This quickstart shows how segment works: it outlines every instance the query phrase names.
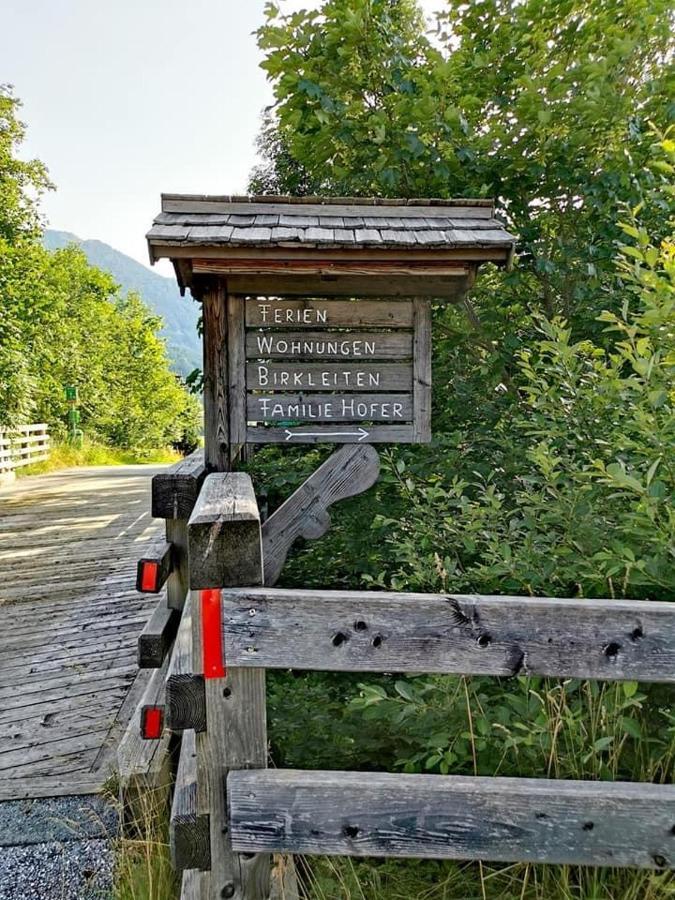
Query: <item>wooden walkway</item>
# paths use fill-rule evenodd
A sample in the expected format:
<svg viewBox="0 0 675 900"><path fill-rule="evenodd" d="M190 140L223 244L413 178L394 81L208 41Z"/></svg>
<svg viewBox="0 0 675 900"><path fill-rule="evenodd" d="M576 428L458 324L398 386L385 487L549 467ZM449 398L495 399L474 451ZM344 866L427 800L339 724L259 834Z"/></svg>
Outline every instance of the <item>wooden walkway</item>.
<svg viewBox="0 0 675 900"><path fill-rule="evenodd" d="M145 685L148 672L138 672L136 665L136 639L158 599L135 592L135 562L163 537L162 522L150 518L150 479L159 467L125 466L76 469L24 478L0 490L0 800L92 792L99 790L113 769L117 743Z"/></svg>

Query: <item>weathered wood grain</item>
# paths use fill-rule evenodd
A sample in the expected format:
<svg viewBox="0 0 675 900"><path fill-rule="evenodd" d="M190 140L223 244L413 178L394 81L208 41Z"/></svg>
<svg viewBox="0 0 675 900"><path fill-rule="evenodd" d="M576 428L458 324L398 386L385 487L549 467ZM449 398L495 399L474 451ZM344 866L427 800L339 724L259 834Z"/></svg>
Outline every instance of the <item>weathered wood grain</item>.
<svg viewBox="0 0 675 900"><path fill-rule="evenodd" d="M364 363L347 365L333 362L318 363L250 362L246 366L246 384L248 390L266 390L325 391L338 390L345 392L364 391L411 391L413 383L412 363L408 362L398 363Z"/></svg>
<svg viewBox="0 0 675 900"><path fill-rule="evenodd" d="M485 860L489 861L561 863L662 869L675 867L675 787L668 785L505 778L279 770L230 772L227 786L234 848L240 852L285 851L307 854Z"/></svg>
<svg viewBox="0 0 675 900"><path fill-rule="evenodd" d="M227 275L228 266L221 259L195 260L194 273L222 274L227 279L229 289L234 292L253 296L305 297L314 296L342 298L363 297L415 298L421 296L427 297L439 303L457 303L464 297L473 280L464 274L466 270L462 269L453 274L438 275L426 274L398 274L396 266L392 272L353 275L343 274L334 275L256 274ZM472 260L474 266L484 259L492 258L497 254L494 250L487 253L483 251L454 251L454 262ZM188 249L174 246L169 252L172 257L179 255ZM212 248L215 257L221 248ZM502 251L503 259L507 260L507 251Z"/></svg>
<svg viewBox="0 0 675 900"><path fill-rule="evenodd" d="M229 467L229 403L227 347L227 315L225 286L223 282L219 281L204 291L202 302L203 342L204 351L203 382L205 451L205 463L209 471L227 471Z"/></svg>
<svg viewBox="0 0 675 900"><path fill-rule="evenodd" d="M421 298L416 298L414 302L413 392L414 396L414 409L413 430L415 443L427 443L431 441L432 360L431 356L432 350L431 313L430 302Z"/></svg>
<svg viewBox="0 0 675 900"><path fill-rule="evenodd" d="M290 300L249 298L246 302L246 325L250 327L346 327L354 328L365 327L388 327L411 328L413 323L412 302L405 300L396 302L384 301L329 301L314 299Z"/></svg>
<svg viewBox="0 0 675 900"><path fill-rule="evenodd" d="M315 539L326 533L331 523L328 507L339 500L361 493L373 485L379 476L380 466L378 453L372 446L355 444L344 447L334 453L266 520L262 527L264 579L266 585L274 585L278 579L290 548L297 538Z"/></svg>
<svg viewBox="0 0 675 900"><path fill-rule="evenodd" d="M152 516L156 518L173 519L188 519L192 511L207 472L204 459L204 451L199 449L189 456L154 476L152 480Z"/></svg>
<svg viewBox="0 0 675 900"><path fill-rule="evenodd" d="M165 529L167 540L171 543L173 550L173 567L167 582L167 604L171 609L182 610L184 605L188 589L189 574L188 567L188 546L187 519L165 519Z"/></svg>
<svg viewBox="0 0 675 900"><path fill-rule="evenodd" d="M195 590L240 584L256 584L260 574L261 561L260 518L250 477L243 473L213 473L206 478L199 498L188 523L190 587Z"/></svg>
<svg viewBox="0 0 675 900"><path fill-rule="evenodd" d="M208 900L208 896L206 884L208 881L208 873L204 873L198 870L195 869L191 870L185 870L182 875L181 885L180 900Z"/></svg>
<svg viewBox="0 0 675 900"><path fill-rule="evenodd" d="M173 866L176 870L194 869L203 870L210 869L210 844L208 815L200 815L197 810L198 795L197 784L197 757L195 732L190 729L183 731L170 820L170 847Z"/></svg>
<svg viewBox="0 0 675 900"><path fill-rule="evenodd" d="M195 665L193 650L193 622L192 595L186 601L166 678L166 723L169 730L179 732L188 729L202 732L206 726L206 715L203 677Z"/></svg>
<svg viewBox="0 0 675 900"><path fill-rule="evenodd" d="M303 426L269 426L261 425L247 428L247 442L254 444L281 443L297 444L334 443L353 443L357 442L378 443L413 443L413 425L378 425L356 426L337 423L330 426L307 425Z"/></svg>
<svg viewBox="0 0 675 900"><path fill-rule="evenodd" d="M227 299L228 381L229 413L229 468L233 468L241 453L246 441L246 375L244 309L244 297L229 294Z"/></svg>
<svg viewBox="0 0 675 900"><path fill-rule="evenodd" d="M151 478L158 467L125 466L78 469L25 477L0 491L0 626L2 633L0 684L3 694L0 722L0 756L0 798L53 796L101 788L111 773L114 754L149 673L137 670L135 654L138 636L157 603L157 598L135 592L132 577L139 555L153 555L153 547L161 541L161 524L150 519Z"/></svg>
<svg viewBox="0 0 675 900"><path fill-rule="evenodd" d="M168 796L170 776L169 744L170 735L166 728L160 740L144 740L141 735L141 721L144 709L150 706L165 706L165 682L169 660L168 654L161 667L153 670L143 694L117 750L117 762L120 781L120 797L127 821L140 820L147 795L151 792L158 800L160 795Z"/></svg>
<svg viewBox="0 0 675 900"><path fill-rule="evenodd" d="M374 394L352 393L341 396L337 394L290 394L282 393L247 395L247 415L250 422L284 422L293 421L330 423L335 422L380 422L405 423L413 419L413 398L411 394L400 393L392 394L382 393Z"/></svg>
<svg viewBox="0 0 675 900"><path fill-rule="evenodd" d="M159 601L152 615L138 637L137 646L137 659L139 668L159 668L162 664L168 650L174 642L179 625L181 616L180 611L168 608L165 595Z"/></svg>
<svg viewBox="0 0 675 900"><path fill-rule="evenodd" d="M249 670L230 668L229 663L225 677L205 677L206 717L206 730L197 736L198 782L198 814L209 814L211 857L211 867L208 890L210 900L227 897L243 900L268 900L270 889L270 858L265 855L237 855L231 849L225 794L225 781L228 770L265 766L267 759L265 673L263 669ZM221 526L225 542L229 539L245 564L239 568L240 577L254 584L262 583L263 575L259 514L249 478L236 473L227 476L232 500L223 506L222 501L217 501L223 515ZM207 672L202 641L204 634L203 608L214 601L205 592L193 609L193 645L197 671ZM247 518L251 517L257 522L257 529L239 530L237 516L228 513L239 506L239 500Z"/></svg>
<svg viewBox="0 0 675 900"><path fill-rule="evenodd" d="M341 332L319 331L296 332L282 331L249 331L246 335L246 353L247 359L267 358L326 359L369 361L380 359L399 359L410 358L412 354L412 334L408 332L369 332L363 331Z"/></svg>
<svg viewBox="0 0 675 900"><path fill-rule="evenodd" d="M348 198L354 202L316 202L316 198L284 198L284 203L274 202L273 198L226 198L164 194L162 198L162 212L213 213L240 214L244 209L248 215L270 214L276 215L297 213L302 216L335 216L385 218L394 216L398 218L425 217L440 217L490 219L494 213L493 202L481 200L445 201L435 205L425 198L415 201L391 202L368 202L358 198ZM242 206L243 199L246 205Z"/></svg>
<svg viewBox="0 0 675 900"><path fill-rule="evenodd" d="M636 680L675 683L675 603L619 600L585 600L465 595L433 595L378 592L318 591L252 589L223 591L223 632L226 657L231 665L347 671L410 672L507 675L528 674L613 680Z"/></svg>
<svg viewBox="0 0 675 900"><path fill-rule="evenodd" d="M143 557L137 562L136 590L145 593L159 593L162 589L173 569L173 552L171 543L167 542L159 548L155 555ZM154 571L152 580L152 586L148 586L145 582L144 577L145 570L148 565L152 567Z"/></svg>

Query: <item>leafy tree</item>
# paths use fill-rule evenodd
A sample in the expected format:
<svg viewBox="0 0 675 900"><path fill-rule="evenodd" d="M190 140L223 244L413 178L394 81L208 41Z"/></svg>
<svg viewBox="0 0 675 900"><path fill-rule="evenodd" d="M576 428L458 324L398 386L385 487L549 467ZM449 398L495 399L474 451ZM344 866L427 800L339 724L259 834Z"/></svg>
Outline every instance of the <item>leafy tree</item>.
<svg viewBox="0 0 675 900"><path fill-rule="evenodd" d="M198 403L171 372L164 342L157 336L162 323L150 313L137 296L122 298L112 277L88 264L83 253L74 247L50 253L40 244L39 193L49 186L44 166L36 161L24 163L15 156L25 130L16 118L18 102L7 88L0 88L0 426L39 420L49 422L55 433L64 432L67 408L63 385L72 383L80 389L83 428L101 440L122 448L153 448L175 443L188 450L196 446L199 415Z"/></svg>
<svg viewBox="0 0 675 900"><path fill-rule="evenodd" d="M451 4L437 17L434 39L424 35L419 11L413 0L325 0L320 9L284 15L276 4L267 4L267 23L257 32L265 57L263 65L275 87L276 131L262 133L275 189L295 190L293 159L314 189L323 193L414 197L489 196L497 199L499 213L520 237L518 273L488 281L489 298L480 290L476 305L509 307L519 303L587 325L597 313L600 290L616 287L612 265L613 243L619 236L613 213L620 201L634 206L643 198L644 163L649 155L648 120L666 125L673 116L672 7L666 0L480 0L467 4Z"/></svg>

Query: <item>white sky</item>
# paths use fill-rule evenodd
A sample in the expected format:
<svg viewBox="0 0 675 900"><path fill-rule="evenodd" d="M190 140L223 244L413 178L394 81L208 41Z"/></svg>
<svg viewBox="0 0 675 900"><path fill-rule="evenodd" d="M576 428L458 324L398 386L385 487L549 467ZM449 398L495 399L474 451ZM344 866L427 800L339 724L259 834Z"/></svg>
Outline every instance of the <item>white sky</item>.
<svg viewBox="0 0 675 900"><path fill-rule="evenodd" d="M261 56L252 33L263 21L263 0L116 0L112 4L87 0L0 0L0 82L13 84L23 106L19 115L29 128L21 156L41 158L58 189L45 197L42 207L52 228L70 231L82 238L97 238L147 264L144 235L159 209L160 192L217 193L244 193L250 169L255 162L255 140L263 107L272 101L271 88L258 66ZM284 0L287 10L318 5L318 0ZM427 12L442 5L441 0L422 0Z"/></svg>

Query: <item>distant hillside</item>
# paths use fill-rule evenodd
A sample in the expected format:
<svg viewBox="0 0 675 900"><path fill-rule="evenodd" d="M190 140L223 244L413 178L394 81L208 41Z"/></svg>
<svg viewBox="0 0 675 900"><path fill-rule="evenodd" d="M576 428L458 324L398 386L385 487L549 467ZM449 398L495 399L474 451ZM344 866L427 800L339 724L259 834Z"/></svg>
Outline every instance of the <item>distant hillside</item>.
<svg viewBox="0 0 675 900"><path fill-rule="evenodd" d="M164 320L163 334L174 369L184 375L201 365L201 342L196 330L196 325L199 314L199 306L187 294L183 299L174 280L155 273L128 256L97 240L83 240L68 232L46 230L43 239L44 245L51 250L60 249L72 243L78 244L91 264L110 273L125 291L136 291L151 309Z"/></svg>

